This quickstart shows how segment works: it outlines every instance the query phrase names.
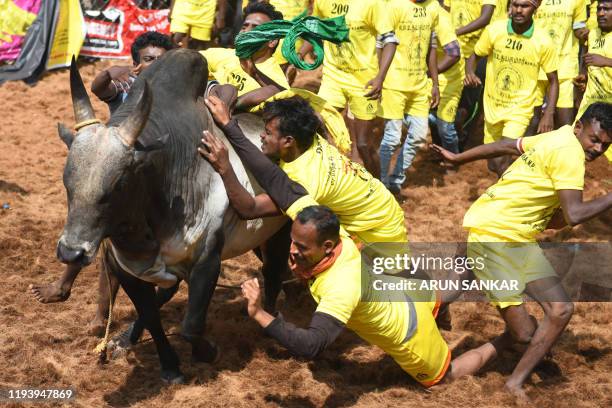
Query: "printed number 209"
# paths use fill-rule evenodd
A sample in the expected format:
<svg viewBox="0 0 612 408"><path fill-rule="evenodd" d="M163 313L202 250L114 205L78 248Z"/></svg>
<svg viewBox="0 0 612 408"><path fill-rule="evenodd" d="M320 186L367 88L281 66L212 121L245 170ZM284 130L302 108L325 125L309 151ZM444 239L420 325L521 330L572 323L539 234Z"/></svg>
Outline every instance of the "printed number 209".
<svg viewBox="0 0 612 408"><path fill-rule="evenodd" d="M349 6L348 4L344 4L332 3L332 14L347 14L348 12Z"/></svg>

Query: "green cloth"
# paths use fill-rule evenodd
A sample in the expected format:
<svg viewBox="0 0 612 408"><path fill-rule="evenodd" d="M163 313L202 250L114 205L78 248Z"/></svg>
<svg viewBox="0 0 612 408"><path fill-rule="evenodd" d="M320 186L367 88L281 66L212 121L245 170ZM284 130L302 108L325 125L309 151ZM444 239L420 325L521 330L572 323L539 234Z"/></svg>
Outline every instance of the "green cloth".
<svg viewBox="0 0 612 408"><path fill-rule="evenodd" d="M302 70L312 70L320 66L323 60L323 40L338 43L349 41L349 30L346 25L344 16L326 19L320 19L316 17L300 15L291 21L281 20L274 20L260 25L248 32L240 33L235 40L235 47L236 55L241 59L247 59L260 50L265 43L277 39L284 38L281 51L285 59L296 67ZM308 64L300 59L295 48L298 37L312 44L316 58L314 64Z"/></svg>

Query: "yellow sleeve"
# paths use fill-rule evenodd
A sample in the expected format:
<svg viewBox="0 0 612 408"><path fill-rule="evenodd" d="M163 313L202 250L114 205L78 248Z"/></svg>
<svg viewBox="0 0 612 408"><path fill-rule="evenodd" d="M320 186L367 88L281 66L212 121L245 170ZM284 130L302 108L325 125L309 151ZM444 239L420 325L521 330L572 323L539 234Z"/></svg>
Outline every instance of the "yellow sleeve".
<svg viewBox="0 0 612 408"><path fill-rule="evenodd" d="M206 59L209 72L217 71L216 67L218 63L218 57L216 52L215 54L215 50L214 48L210 48L205 50L200 51L200 54Z"/></svg>
<svg viewBox="0 0 612 408"><path fill-rule="evenodd" d="M521 154L528 150L537 144L538 144L541 139L542 134L534 136L522 137L517 141L519 148L519 150Z"/></svg>
<svg viewBox="0 0 612 408"><path fill-rule="evenodd" d="M573 17L573 21L572 19L573 24L584 22L586 22L587 18L587 5L585 0L576 0L576 2L574 6Z"/></svg>
<svg viewBox="0 0 612 408"><path fill-rule="evenodd" d="M324 286L320 290L320 300L315 312L325 313L334 317L346 325L355 309L359 303L361 295L361 289L359 283L351 280L344 279L344 280L335 279L324 282ZM341 276L345 274L339 273L334 276ZM352 276L347 270L347 276ZM347 264L352 266L352 263Z"/></svg>
<svg viewBox="0 0 612 408"><path fill-rule="evenodd" d="M555 48L550 41L548 41L542 45L542 54L540 62L542 69L545 73L549 73L557 71L558 65L558 54Z"/></svg>
<svg viewBox="0 0 612 408"><path fill-rule="evenodd" d="M457 41L457 37L453 28L451 16L447 11L440 7L434 30L438 39L438 43L442 46L445 46L453 41Z"/></svg>
<svg viewBox="0 0 612 408"><path fill-rule="evenodd" d="M293 220L295 220L298 214L306 207L320 205L311 195L307 195L302 197L296 201L287 209L285 213Z"/></svg>
<svg viewBox="0 0 612 408"><path fill-rule="evenodd" d="M584 157L576 157L576 149L569 147L563 147L553 150L547 155L548 161L547 171L552 181L555 190L583 190L584 186L584 178L585 172Z"/></svg>
<svg viewBox="0 0 612 408"><path fill-rule="evenodd" d="M491 33L491 27L489 24L483 31L474 48L474 53L478 56L484 57L490 55L491 51L492 51L493 45ZM466 56L464 57L468 58L471 56Z"/></svg>
<svg viewBox="0 0 612 408"><path fill-rule="evenodd" d="M365 22L379 34L379 35L395 31L395 25L392 19L388 18L383 7L383 3L388 4L389 3L378 1L368 1L368 3L364 6L368 8L365 14Z"/></svg>

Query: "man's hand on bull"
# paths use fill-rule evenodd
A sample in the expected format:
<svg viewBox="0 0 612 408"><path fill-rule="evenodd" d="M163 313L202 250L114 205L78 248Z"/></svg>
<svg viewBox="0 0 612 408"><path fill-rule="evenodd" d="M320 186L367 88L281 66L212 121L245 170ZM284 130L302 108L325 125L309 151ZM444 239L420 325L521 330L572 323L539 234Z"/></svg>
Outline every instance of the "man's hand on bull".
<svg viewBox="0 0 612 408"><path fill-rule="evenodd" d="M130 75L132 74L133 68L128 66L112 66L106 71L111 80L111 82L115 85L117 92L121 91L128 92L130 88L131 84Z"/></svg>
<svg viewBox="0 0 612 408"><path fill-rule="evenodd" d="M204 100L211 113L215 122L221 126L225 126L229 123L231 119L231 115L230 111L228 107L222 100L217 97L213 95L208 95L210 96Z"/></svg>
<svg viewBox="0 0 612 408"><path fill-rule="evenodd" d="M232 169L227 148L222 141L209 132L204 130L201 141L205 148L199 147L198 149L199 153L211 164L215 171L221 175L225 174Z"/></svg>

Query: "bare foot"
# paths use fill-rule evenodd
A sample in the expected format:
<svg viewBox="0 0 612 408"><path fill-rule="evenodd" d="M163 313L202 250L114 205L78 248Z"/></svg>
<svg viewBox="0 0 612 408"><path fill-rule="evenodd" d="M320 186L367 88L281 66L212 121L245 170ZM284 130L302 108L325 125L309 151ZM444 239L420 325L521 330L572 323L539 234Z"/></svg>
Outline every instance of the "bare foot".
<svg viewBox="0 0 612 408"><path fill-rule="evenodd" d="M35 299L42 303L54 303L66 301L70 296L70 288L63 288L60 279L51 283L45 285L31 284L29 285L29 289L31 293Z"/></svg>

